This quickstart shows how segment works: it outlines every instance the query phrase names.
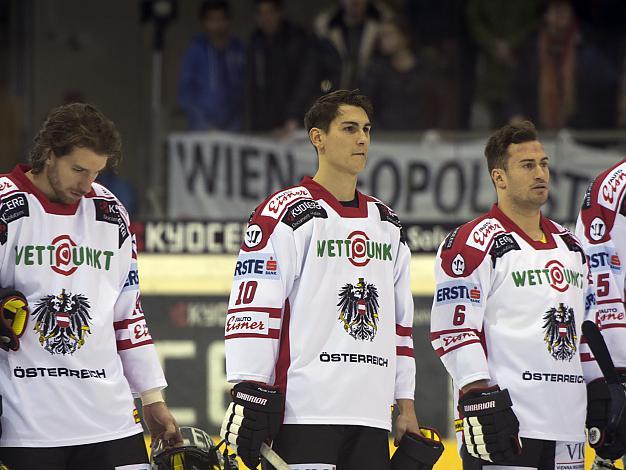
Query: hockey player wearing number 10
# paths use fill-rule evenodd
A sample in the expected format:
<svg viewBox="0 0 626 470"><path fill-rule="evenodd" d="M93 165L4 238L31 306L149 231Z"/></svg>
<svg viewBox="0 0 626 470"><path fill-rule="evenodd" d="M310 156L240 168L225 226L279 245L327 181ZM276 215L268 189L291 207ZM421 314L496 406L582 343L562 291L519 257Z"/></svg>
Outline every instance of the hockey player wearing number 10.
<svg viewBox="0 0 626 470"><path fill-rule="evenodd" d="M532 123L526 121L519 124L503 126L489 138L485 151L488 167L497 195L497 202L488 213L456 229L444 240L437 254L435 267L436 285L431 318L431 342L453 380L459 414L456 427L464 470L520 468L547 470L584 468L586 388L581 361L581 325L586 316L589 288L587 263L579 242L569 231L542 215L541 208L548 200L549 160Z"/></svg>
<svg viewBox="0 0 626 470"><path fill-rule="evenodd" d="M251 217L236 265L225 329L227 380L236 383L232 391L233 402L228 408L220 435L236 447L236 452L249 468L258 468L261 443L273 440L273 449L294 469L384 470L390 468L388 434L391 427L390 406L397 403L396 441L406 432L422 439L414 409L415 367L412 338L413 304L409 281L410 254L399 219L387 205L356 190L357 178L366 165L370 136L372 109L369 99L352 91L340 90L321 97L305 115L305 125L319 158L319 168L314 178L305 177L299 185L275 193L258 206Z"/></svg>

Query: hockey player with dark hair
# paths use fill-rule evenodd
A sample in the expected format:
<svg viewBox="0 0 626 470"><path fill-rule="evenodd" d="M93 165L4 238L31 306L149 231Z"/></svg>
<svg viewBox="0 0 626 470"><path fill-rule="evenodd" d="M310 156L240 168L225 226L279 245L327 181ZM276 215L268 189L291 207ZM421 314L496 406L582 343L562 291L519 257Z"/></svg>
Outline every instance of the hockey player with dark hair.
<svg viewBox="0 0 626 470"><path fill-rule="evenodd" d="M596 303L592 318L601 330L615 366L623 383L626 382L626 335L625 286L626 270L623 265L626 255L626 160L622 160L598 175L589 186L584 198L577 224L576 233L582 243L588 258L596 299ZM586 375L593 379L587 387L588 394L587 423L589 444L595 449L598 460L610 463L626 454L626 412L622 410L621 419L611 426L612 414L620 411L619 406L615 407L611 402L618 397L612 398L607 383L594 360L583 363Z"/></svg>
<svg viewBox="0 0 626 470"><path fill-rule="evenodd" d="M391 428L390 408L395 402L398 412L395 423L397 443L408 432L431 447L442 447L433 439L428 441L421 435L414 409L415 367L412 338L413 304L409 281L410 254L399 219L387 205L356 190L358 174L365 168L370 140L372 108L368 98L353 91L340 90L321 97L305 115L305 126L319 159L319 169L313 178L305 177L299 185L275 193L258 206L251 217L236 265L225 329L227 379L236 384L232 391L233 401L226 414L221 432L249 468L257 468L261 443L273 441L273 449L294 469L390 469L388 434ZM432 453L421 454L422 445L417 445L417 462L433 466Z"/></svg>
<svg viewBox="0 0 626 470"><path fill-rule="evenodd" d="M497 193L497 201L488 213L456 229L444 240L437 254L435 268L436 286L431 317L431 342L454 382L459 414L455 428L458 432L464 469L584 469L584 455L586 390L581 361L581 325L587 313L586 297L589 293L587 263L580 243L568 230L542 215L541 208L548 199L550 174L548 157L532 123L526 121L519 124L503 126L489 138L485 151L489 172Z"/></svg>
<svg viewBox="0 0 626 470"><path fill-rule="evenodd" d="M171 446L181 441L178 426L163 400L161 390L167 385L141 307L134 236L130 233L128 214L117 197L93 180L106 166L114 167L121 157L121 139L113 123L92 105L75 103L54 108L36 137L30 165L18 165L11 173L0 175L0 368L1 419L0 458L11 470L40 470L132 468L138 470L150 468L138 412L132 396L141 397L144 419L153 439Z"/></svg>

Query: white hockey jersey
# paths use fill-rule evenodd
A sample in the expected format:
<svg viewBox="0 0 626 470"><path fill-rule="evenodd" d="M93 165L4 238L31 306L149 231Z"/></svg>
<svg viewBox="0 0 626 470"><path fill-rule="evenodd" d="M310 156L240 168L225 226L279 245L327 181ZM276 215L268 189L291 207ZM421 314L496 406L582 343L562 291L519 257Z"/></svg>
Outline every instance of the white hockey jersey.
<svg viewBox="0 0 626 470"><path fill-rule="evenodd" d="M236 265L225 329L227 379L232 382L251 380L276 385L286 391L285 424L349 424L391 429L390 408L395 399L414 399L415 368L412 338L413 303L409 281L410 254L398 219L394 212L378 200L358 192L358 207L344 207L324 188L308 177L300 185L275 193L258 207L251 218Z"/></svg>
<svg viewBox="0 0 626 470"><path fill-rule="evenodd" d="M154 388L164 388L166 383L141 309L134 240L129 230L128 215L119 201L103 187L95 183L90 192L74 205L51 203L26 177L27 166L18 166L9 175L0 175L0 285L20 290L28 300L30 314L18 351L0 351L0 392L3 402L1 447L50 447L85 444L122 438L142 432L132 395Z"/></svg>
<svg viewBox="0 0 626 470"><path fill-rule="evenodd" d="M587 267L581 246L571 233L546 218L541 217L541 226L546 238L546 243L533 241L494 205L489 213L454 230L441 245L437 254L435 271L436 285L431 317L431 340L434 348L453 379L456 391L470 383L483 379L509 390L514 411L520 422L520 437L562 441L583 441L585 437L586 388L580 358L581 325L586 313L585 296L589 293Z"/></svg>
<svg viewBox="0 0 626 470"><path fill-rule="evenodd" d="M616 367L626 369L626 317L624 304L625 300L624 289L625 270L621 263L626 257L626 159L600 174L589 187L584 198L575 233L581 241L588 257L596 300L592 317L600 327ZM600 377L601 373L595 362L586 360L583 364L586 374L594 378Z"/></svg>

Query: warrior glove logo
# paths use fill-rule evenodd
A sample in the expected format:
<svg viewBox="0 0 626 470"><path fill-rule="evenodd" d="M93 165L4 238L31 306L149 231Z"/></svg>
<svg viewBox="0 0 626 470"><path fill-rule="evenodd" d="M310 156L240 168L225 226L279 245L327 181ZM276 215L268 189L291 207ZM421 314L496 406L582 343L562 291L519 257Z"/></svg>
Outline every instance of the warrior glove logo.
<svg viewBox="0 0 626 470"><path fill-rule="evenodd" d="M39 334L39 342L50 354L72 354L84 344L87 334L91 333L89 323L91 319L89 314L90 306L88 299L83 294L75 294L67 293L64 288L59 296L51 295L43 297L36 305L31 315L36 318L34 330Z"/></svg>
<svg viewBox="0 0 626 470"><path fill-rule="evenodd" d="M543 317L544 322L543 327L545 332L544 339L548 346L548 351L554 359L564 361L571 361L577 350L576 341L577 337L576 333L574 312L573 308L566 306L560 302L558 307L549 309Z"/></svg>
<svg viewBox="0 0 626 470"><path fill-rule="evenodd" d="M345 331L356 340L373 340L377 332L377 324L379 320L379 308L377 288L372 284L365 283L364 278L360 278L356 286L349 283L346 284L340 289L338 306L340 311L339 320L343 325Z"/></svg>

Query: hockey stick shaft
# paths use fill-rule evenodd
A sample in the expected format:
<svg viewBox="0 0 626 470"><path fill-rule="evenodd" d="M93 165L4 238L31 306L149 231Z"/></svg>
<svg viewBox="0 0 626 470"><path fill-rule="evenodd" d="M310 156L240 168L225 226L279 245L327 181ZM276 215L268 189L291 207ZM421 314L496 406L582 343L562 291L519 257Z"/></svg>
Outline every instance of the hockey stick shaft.
<svg viewBox="0 0 626 470"><path fill-rule="evenodd" d="M609 419L607 425L607 431L611 432L615 431L622 418L626 404L626 398L624 388L620 381L619 377L603 337L596 323L586 319L582 325L582 330L587 340L587 342L605 378L609 389L610 401Z"/></svg>
<svg viewBox="0 0 626 470"><path fill-rule="evenodd" d="M271 448L264 442L261 446L260 452L263 457L277 470L289 470L289 465Z"/></svg>
<svg viewBox="0 0 626 470"><path fill-rule="evenodd" d="M616 384L620 383L617 372L603 337L596 323L589 320L585 320L582 325L582 330L587 340L587 342L608 384Z"/></svg>

